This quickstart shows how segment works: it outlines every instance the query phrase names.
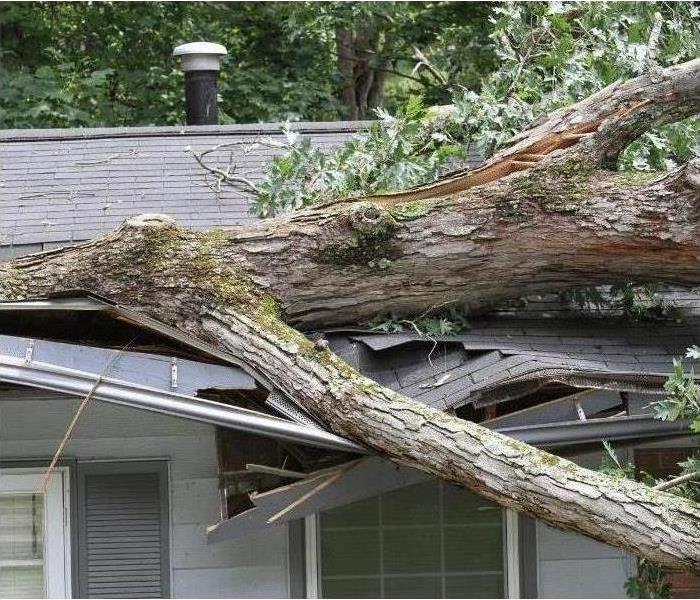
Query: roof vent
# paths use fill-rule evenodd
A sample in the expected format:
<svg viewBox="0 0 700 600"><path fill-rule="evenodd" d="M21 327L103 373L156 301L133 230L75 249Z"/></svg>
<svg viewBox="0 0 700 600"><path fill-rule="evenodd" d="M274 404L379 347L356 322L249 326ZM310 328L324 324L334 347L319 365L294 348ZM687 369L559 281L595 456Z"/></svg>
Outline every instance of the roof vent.
<svg viewBox="0 0 700 600"><path fill-rule="evenodd" d="M185 86L187 125L209 125L218 123L218 112L217 103L218 81L221 60L227 53L226 48L219 44L204 42L195 42L177 46L173 52L173 56L181 58L181 67L185 75Z"/></svg>

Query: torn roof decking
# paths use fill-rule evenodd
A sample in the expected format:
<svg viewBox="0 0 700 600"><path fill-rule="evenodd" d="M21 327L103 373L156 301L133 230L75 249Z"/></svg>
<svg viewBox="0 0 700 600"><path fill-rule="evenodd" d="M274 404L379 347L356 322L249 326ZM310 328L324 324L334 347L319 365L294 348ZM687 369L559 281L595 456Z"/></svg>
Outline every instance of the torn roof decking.
<svg viewBox="0 0 700 600"><path fill-rule="evenodd" d="M554 382L571 387L661 393L674 358L684 356L687 347L700 343L700 317L689 317L681 323L669 322L632 323L612 318L539 320L498 317L475 320L467 333L434 339L411 333L381 334L358 330L326 332L331 349L360 371L384 385L439 409L457 408L469 402L478 408L492 403L516 400ZM212 347L136 312L94 295L81 297L62 297L15 302L0 303L0 331L11 335L77 342L119 348L127 344L134 349L173 354L240 366L269 390L273 387L247 366ZM96 328L95 317L102 320Z"/></svg>
<svg viewBox="0 0 700 600"><path fill-rule="evenodd" d="M179 330L98 295L77 290L43 298L36 298L20 301L0 302L0 333L15 336L94 346L177 356L222 364L233 364L246 371L247 367L228 354Z"/></svg>
<svg viewBox="0 0 700 600"><path fill-rule="evenodd" d="M212 389L222 389L253 390L257 388L256 380L240 368L230 365L222 365L139 352L117 350L51 341L10 336L0 334L0 356L22 358L27 362L34 361L59 367L96 373L100 373L108 366L109 376L118 379L137 381L141 385L186 395L196 395L199 390Z"/></svg>
<svg viewBox="0 0 700 600"><path fill-rule="evenodd" d="M384 385L440 409L455 408L467 403L479 405L516 399L554 382L578 388L594 387L625 391L662 392L665 379L671 370L673 359L684 355L688 347L700 343L700 317L690 316L682 322L656 322L634 323L613 318L537 320L503 317L474 320L468 333L431 339L412 333L382 334L354 331L347 332L333 331L326 334L332 348L351 364Z"/></svg>

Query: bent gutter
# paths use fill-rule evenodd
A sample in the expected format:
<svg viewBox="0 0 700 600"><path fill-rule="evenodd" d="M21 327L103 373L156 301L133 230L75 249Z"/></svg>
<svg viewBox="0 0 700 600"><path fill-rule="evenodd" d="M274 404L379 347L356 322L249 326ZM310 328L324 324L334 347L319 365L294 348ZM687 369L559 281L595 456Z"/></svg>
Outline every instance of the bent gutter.
<svg viewBox="0 0 700 600"><path fill-rule="evenodd" d="M0 354L0 381L26 386L41 388L84 398L94 387L93 396L98 400L197 421L283 440L327 449L369 454L368 450L353 442L310 424L306 425L254 411L191 396L166 391L121 380L101 377L100 375L57 366L37 361L27 363L22 359ZM595 442L602 439L625 440L675 436L688 434L688 421L665 422L646 415L579 421L560 422L491 429L534 446L549 448Z"/></svg>
<svg viewBox="0 0 700 600"><path fill-rule="evenodd" d="M522 426L495 428L493 430L526 443L543 448L551 448L600 442L602 440L622 441L661 437L668 437L691 434L688 420L670 421L662 421L650 415L634 415L627 416L590 419L585 421L564 421Z"/></svg>
<svg viewBox="0 0 700 600"><path fill-rule="evenodd" d="M367 450L355 443L317 427L306 426L259 412L186 395L179 394L116 379L107 378L95 374L34 361L27 364L23 359L0 355L0 381L50 390L80 397L84 397L94 389L91 396L102 401L198 421L287 441L328 449L367 454Z"/></svg>

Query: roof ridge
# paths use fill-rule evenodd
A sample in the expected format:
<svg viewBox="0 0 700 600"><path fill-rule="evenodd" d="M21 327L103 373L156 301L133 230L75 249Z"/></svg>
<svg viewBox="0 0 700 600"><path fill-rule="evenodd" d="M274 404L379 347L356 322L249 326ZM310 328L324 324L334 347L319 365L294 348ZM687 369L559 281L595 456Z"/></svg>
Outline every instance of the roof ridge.
<svg viewBox="0 0 700 600"><path fill-rule="evenodd" d="M92 139L164 137L239 135L279 134L287 123L281 122L271 122L261 123L193 126L189 125L120 127L78 128L34 129L14 129L0 130L0 143L31 142L78 139ZM334 133L360 131L368 128L373 121L325 121L323 122L293 122L288 124L291 130L303 133Z"/></svg>

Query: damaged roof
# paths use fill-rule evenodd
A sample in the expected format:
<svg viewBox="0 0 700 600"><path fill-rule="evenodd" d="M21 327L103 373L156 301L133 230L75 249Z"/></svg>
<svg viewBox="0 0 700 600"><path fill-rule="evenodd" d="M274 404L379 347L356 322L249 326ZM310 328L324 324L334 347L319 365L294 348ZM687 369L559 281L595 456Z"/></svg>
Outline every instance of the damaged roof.
<svg viewBox="0 0 700 600"><path fill-rule="evenodd" d="M700 315L687 317L681 322L653 322L633 323L615 317L542 319L524 318L500 315L475 321L466 333L438 338L431 338L414 333L397 333L393 334L353 331L333 331L326 334L332 349L351 364L382 384L434 407L442 409L457 408L467 403L479 408L495 403L518 399L554 382L577 388L594 388L661 393L674 357L682 357L689 346L700 343Z"/></svg>
<svg viewBox="0 0 700 600"><path fill-rule="evenodd" d="M281 141L282 124L251 125L0 131L0 259L86 239L115 228L127 217L146 212L170 213L184 225L197 229L241 224L258 218L250 212L251 195L228 186L217 192L187 148L200 151L227 145L210 155L213 164L235 163L240 173L257 182L271 158L282 149L250 145L267 136ZM614 311L602 310L600 319L580 314L553 294L501 309L496 315L473 322L470 330L459 336L435 341L411 333L327 332L333 348L361 370L386 385L440 409L455 408L469 404L479 407L520 398L550 384L659 392L674 357L683 355L687 346L699 343L700 295L695 291L669 290L663 296L683 308L684 322L633 324L618 318ZM320 147L330 149L365 131L370 122L294 123L292 128ZM12 317L3 327L12 333Z"/></svg>
<svg viewBox="0 0 700 600"><path fill-rule="evenodd" d="M494 315L476 320L462 334L436 337L413 333L380 333L365 329L331 330L320 333L328 340L330 348L355 368L381 384L441 410L454 409L469 405L476 409L520 399L550 385L578 389L599 389L660 394L676 357L682 357L689 346L700 345L700 318L691 305L682 321L634 322L612 315L594 317L581 315L547 319L506 315ZM247 370L246 366L198 340L94 294L76 290L48 298L0 303L0 332L12 335L117 348L127 344L133 349L197 358L224 364L233 362Z"/></svg>

